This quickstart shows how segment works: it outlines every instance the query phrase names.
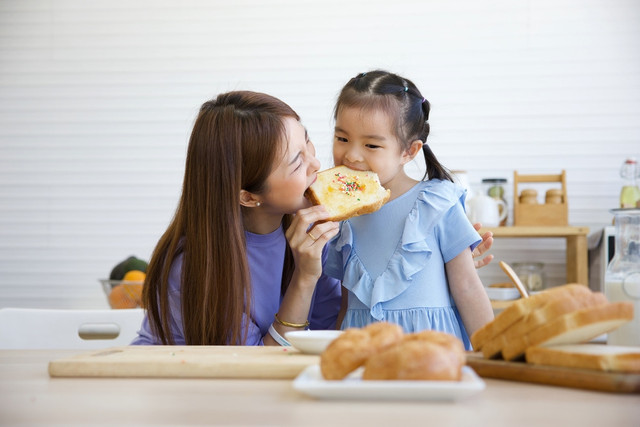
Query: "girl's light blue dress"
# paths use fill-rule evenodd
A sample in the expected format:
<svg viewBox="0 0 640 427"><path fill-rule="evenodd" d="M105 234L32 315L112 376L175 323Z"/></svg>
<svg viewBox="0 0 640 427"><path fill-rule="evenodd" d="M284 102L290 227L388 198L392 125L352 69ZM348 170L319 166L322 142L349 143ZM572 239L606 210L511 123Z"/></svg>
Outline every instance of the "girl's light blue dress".
<svg viewBox="0 0 640 427"><path fill-rule="evenodd" d="M348 291L348 308L341 328L361 327L376 321L387 321L401 325L407 333L430 329L451 333L462 340L468 350L472 349L469 339L448 287L445 264L467 248L474 249L482 240L467 218L464 211L465 189L449 181L431 180L417 184L409 191L388 203L375 213L352 218L341 223L339 234L329 244L328 257L324 273L341 280L343 285Z"/></svg>

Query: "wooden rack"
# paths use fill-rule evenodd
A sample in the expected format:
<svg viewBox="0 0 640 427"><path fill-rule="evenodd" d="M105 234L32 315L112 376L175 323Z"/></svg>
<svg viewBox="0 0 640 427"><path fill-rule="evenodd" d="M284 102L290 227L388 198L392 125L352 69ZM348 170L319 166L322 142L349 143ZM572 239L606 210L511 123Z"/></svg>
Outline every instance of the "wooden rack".
<svg viewBox="0 0 640 427"><path fill-rule="evenodd" d="M521 175L514 171L514 191L513 195L514 205L514 226L568 226L568 205L566 185L566 172L564 169L561 174L543 175ZM523 183L550 183L557 182L561 183L561 198L560 203L546 203L524 204L520 202L520 196L519 185Z"/></svg>

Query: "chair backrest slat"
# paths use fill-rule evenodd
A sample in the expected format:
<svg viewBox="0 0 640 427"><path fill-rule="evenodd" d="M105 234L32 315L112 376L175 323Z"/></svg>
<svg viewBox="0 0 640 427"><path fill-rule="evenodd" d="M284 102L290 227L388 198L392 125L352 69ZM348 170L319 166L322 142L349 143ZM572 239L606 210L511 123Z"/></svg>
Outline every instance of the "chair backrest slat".
<svg viewBox="0 0 640 427"><path fill-rule="evenodd" d="M140 327L144 316L144 309L76 310L16 308L1 308L0 313L0 349L96 349L117 346L128 345L135 338Z"/></svg>

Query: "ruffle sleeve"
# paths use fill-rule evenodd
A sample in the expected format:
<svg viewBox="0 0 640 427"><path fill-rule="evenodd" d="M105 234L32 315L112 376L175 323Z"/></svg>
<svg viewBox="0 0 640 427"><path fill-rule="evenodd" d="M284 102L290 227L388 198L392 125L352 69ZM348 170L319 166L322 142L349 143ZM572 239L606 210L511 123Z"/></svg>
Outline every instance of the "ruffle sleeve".
<svg viewBox="0 0 640 427"><path fill-rule="evenodd" d="M365 305L370 308L371 316L380 321L383 317L382 304L395 298L409 287L414 276L425 268L433 250L439 248L430 248L426 240L435 225L447 211L457 203L464 203L465 189L448 181L431 180L417 185L423 185L411 210L406 218L400 244L390 259L386 270L374 280L368 273L353 247L353 231L348 221L342 222L340 235L335 242L335 249L341 253L344 269L343 285L348 289Z"/></svg>

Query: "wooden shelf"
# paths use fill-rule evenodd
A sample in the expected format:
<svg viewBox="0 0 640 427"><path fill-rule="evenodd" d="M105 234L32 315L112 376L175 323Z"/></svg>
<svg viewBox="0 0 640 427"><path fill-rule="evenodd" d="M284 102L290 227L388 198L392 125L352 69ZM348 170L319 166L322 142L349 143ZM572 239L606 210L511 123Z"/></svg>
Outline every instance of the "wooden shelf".
<svg viewBox="0 0 640 427"><path fill-rule="evenodd" d="M587 236L589 229L588 227L558 226L507 226L503 227L492 227L482 228L480 231L481 234L487 231L491 231L495 237L544 237L552 237L565 238L569 236Z"/></svg>
<svg viewBox="0 0 640 427"><path fill-rule="evenodd" d="M579 283L588 286L588 255L587 236L589 232L589 228L583 226L579 227L567 226L509 226L505 227L481 228L478 233L482 234L487 231L491 231L495 239L502 238L564 238L566 241L566 279L567 283Z"/></svg>

